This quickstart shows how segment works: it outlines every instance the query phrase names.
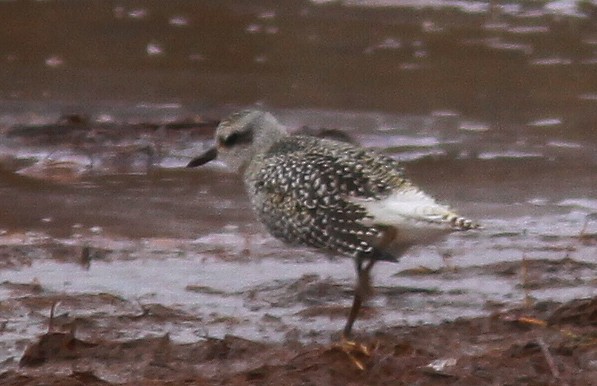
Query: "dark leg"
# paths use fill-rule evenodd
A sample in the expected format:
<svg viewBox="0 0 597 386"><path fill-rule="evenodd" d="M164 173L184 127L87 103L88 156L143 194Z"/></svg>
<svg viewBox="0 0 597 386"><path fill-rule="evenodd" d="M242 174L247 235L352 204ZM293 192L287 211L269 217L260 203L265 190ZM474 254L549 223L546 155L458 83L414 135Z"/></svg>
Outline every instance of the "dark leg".
<svg viewBox="0 0 597 386"><path fill-rule="evenodd" d="M375 259L368 259L363 266L364 260L358 257L356 261L357 281L353 302L349 316L343 332L344 338L349 338L353 324L357 317L363 302L366 300L371 291L370 276L370 271L375 263Z"/></svg>

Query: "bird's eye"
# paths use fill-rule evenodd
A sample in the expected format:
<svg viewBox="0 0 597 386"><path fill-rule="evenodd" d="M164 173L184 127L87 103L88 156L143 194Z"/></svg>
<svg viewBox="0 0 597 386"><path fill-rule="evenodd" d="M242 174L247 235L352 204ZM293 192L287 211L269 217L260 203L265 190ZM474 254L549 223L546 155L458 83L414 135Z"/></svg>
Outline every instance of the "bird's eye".
<svg viewBox="0 0 597 386"><path fill-rule="evenodd" d="M231 134L226 137L220 137L219 140L221 146L226 147L231 147L236 146L242 144L247 144L252 142L253 138L253 133L250 129L249 131L239 132L235 132Z"/></svg>
<svg viewBox="0 0 597 386"><path fill-rule="evenodd" d="M239 137L238 133L232 133L232 134L222 139L221 144L227 147L229 147L234 146L237 142Z"/></svg>

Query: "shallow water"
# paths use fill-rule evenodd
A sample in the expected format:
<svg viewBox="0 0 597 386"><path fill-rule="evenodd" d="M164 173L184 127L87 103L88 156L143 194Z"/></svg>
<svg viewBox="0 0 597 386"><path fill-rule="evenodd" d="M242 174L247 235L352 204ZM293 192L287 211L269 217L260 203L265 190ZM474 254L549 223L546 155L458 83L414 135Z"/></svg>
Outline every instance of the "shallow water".
<svg viewBox="0 0 597 386"><path fill-rule="evenodd" d="M355 329L368 331L397 324L436 323L535 301L594 297L597 247L597 92L596 29L586 11L553 11L568 1L504 6L491 13L484 2L453 2L458 10L400 7L384 10L303 2L285 8L258 1L248 6L232 1L218 5L209 1L192 9L185 1L110 8L103 2L85 2L88 12L75 22L64 3L0 3L0 19L16 31L17 40L0 36L8 51L1 59L8 70L0 75L0 256L1 364L19 355L28 340L47 329L50 305L58 300L57 314L91 318L104 337L123 339L168 332L174 339L186 342L229 333L259 340L299 339L325 341L342 327L351 299L354 274L351 260L284 245L267 235L252 215L240 181L217 164L189 171L182 167L210 144L214 122L233 109L257 105L273 112L288 128L341 129L357 142L403 161L408 175L425 190L484 225L481 231L451 236L440 244L412 249L398 264L380 263L374 271L375 297ZM75 40L64 39L60 24L18 24L32 7L54 18L90 25ZM127 322L157 303L178 316L161 323ZM130 37L126 46L108 44L107 25ZM81 122L57 122L64 113L86 115ZM46 41L32 39L32 31L46 31ZM98 333L84 324L77 329L82 335ZM183 130L167 125L173 122L188 124Z"/></svg>
<svg viewBox="0 0 597 386"><path fill-rule="evenodd" d="M12 203L3 210L3 234L0 241L10 256L18 246L23 256L13 256L2 270L2 283L38 283L48 294L109 294L125 300L122 306L113 310L87 309L84 305L58 304L58 311L102 319L101 313L123 316L141 312L142 304L160 304L192 316L193 323L185 319L144 328L123 325L117 330L121 339L168 332L174 340L189 341L230 333L254 339L279 340L290 336L325 341L343 325L346 308L350 305L354 274L350 259L329 257L316 251L288 247L268 236L253 217L239 179L216 164L196 170L181 169L189 159L187 149L166 150L168 163L154 165L147 174L105 174L91 169L71 180L48 181L8 172L0 185L0 200ZM378 130L365 131L374 114L351 113L360 123L347 130L356 140L379 148L400 159L404 157L408 173L426 190L484 224L484 230L450 236L443 244L412 249L399 264L380 263L373 274L377 293L371 303L377 311L357 324L357 328L371 329L399 324L435 323L445 320L488 313L494 306L505 307L520 305L528 298L561 301L595 295L595 258L597 243L589 237L584 242L580 233L591 235L597 231L595 189L596 164L553 147L501 143L504 149L518 148L513 156L512 150L496 151L483 141L473 143L479 154L467 154L475 139L399 129L402 117L379 116ZM33 336L45 330L48 304L41 302L34 317L20 314L23 305L11 309L6 328L20 332L3 336L6 344L20 336ZM554 260L555 274L541 267L527 277L519 265L507 276L495 264L518 263L523 259L530 261L541 259ZM295 122L306 116L310 126L323 127L331 111L278 111L282 122ZM573 148L579 154L595 154L586 143ZM13 289L0 290L3 303L14 296ZM187 148L203 148L209 140L185 143ZM574 269L556 268L568 259L574 262ZM85 246L91 251L85 260L81 254Z"/></svg>

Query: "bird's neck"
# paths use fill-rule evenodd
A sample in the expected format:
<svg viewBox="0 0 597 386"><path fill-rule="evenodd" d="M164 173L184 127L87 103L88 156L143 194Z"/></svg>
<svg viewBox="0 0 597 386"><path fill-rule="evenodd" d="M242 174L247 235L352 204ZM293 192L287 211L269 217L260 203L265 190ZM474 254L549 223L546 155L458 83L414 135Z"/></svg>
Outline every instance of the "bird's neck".
<svg viewBox="0 0 597 386"><path fill-rule="evenodd" d="M289 135L285 127L276 121L271 121L267 120L263 122L263 125L260 130L260 134L255 140L254 144L255 156L260 156L268 152L275 143Z"/></svg>

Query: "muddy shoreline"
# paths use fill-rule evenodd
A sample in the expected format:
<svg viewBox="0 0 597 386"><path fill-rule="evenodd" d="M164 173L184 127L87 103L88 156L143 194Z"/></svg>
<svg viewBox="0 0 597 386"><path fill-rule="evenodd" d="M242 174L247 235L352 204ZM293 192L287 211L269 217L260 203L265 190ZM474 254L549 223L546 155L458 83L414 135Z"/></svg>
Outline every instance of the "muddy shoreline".
<svg viewBox="0 0 597 386"><path fill-rule="evenodd" d="M51 322L51 331L30 342L21 358L14 358L21 367L0 373L0 384L5 385L108 385L112 384L191 385L262 385L266 384L361 385L413 384L432 385L590 385L597 375L597 337L595 327L597 323L597 298L570 301L564 304L544 302L521 308L491 313L488 317L457 320L436 325L400 326L357 334L357 338L372 348L372 355L359 357L366 368L360 371L345 353L332 344L307 344L290 340L280 343L254 341L229 335L221 339L207 337L197 343L183 344L173 342L168 335L131 340L103 339L100 335L90 339L78 339L76 324L94 324L93 318L77 318L73 315L60 316ZM169 319L184 317L166 309L154 308L135 316L150 323L166 323Z"/></svg>
<svg viewBox="0 0 597 386"><path fill-rule="evenodd" d="M588 385L597 375L597 306L594 257L597 244L594 216L594 164L583 165L580 154L558 153L555 164L550 153L530 159L483 159L479 154L462 159L449 152L454 142L430 146L446 151L441 155L423 155L405 164L423 185L465 208L485 225L484 231L452 236L437 248L414 249L398 264L388 264L374 273L375 295L356 323L357 339L372 349L372 355L357 358L366 370L359 370L349 356L335 345L348 311L355 278L349 259L333 259L314 251L285 246L267 235L253 217L243 191L233 188L239 180L216 167L192 173L179 167L188 157L181 143L191 150L209 142L216 119L181 120L165 124L122 123L119 128L71 118L47 125L15 126L2 133L22 149L5 155L1 172L0 193L12 206L4 208L0 248L0 313L0 385L151 384L155 385L280 384L567 385ZM569 182L539 197L533 186L546 184L555 177ZM461 198L458 178L468 178L468 203ZM161 156L147 165L147 147L157 150ZM411 150L408 144L385 151L402 155ZM47 153L65 157L57 163L38 155ZM120 151L127 155L116 164L112 162Z"/></svg>
<svg viewBox="0 0 597 386"><path fill-rule="evenodd" d="M597 377L596 316L597 196L597 29L594 1L453 1L349 0L254 0L105 2L89 1L0 1L0 66L0 226L0 385L152 384L157 385L284 385L590 385ZM352 261L276 242L256 220L239 179L216 163L191 172L183 166L212 144L215 124L234 110L257 107L271 112L292 131L336 133L399 160L416 185L484 226L483 231L452 235L435 246L412 248L398 264L379 264L373 272L375 293L355 326L358 339L374 349L370 357L358 358L367 368L359 371L347 355L333 346L348 313L355 279Z"/></svg>

